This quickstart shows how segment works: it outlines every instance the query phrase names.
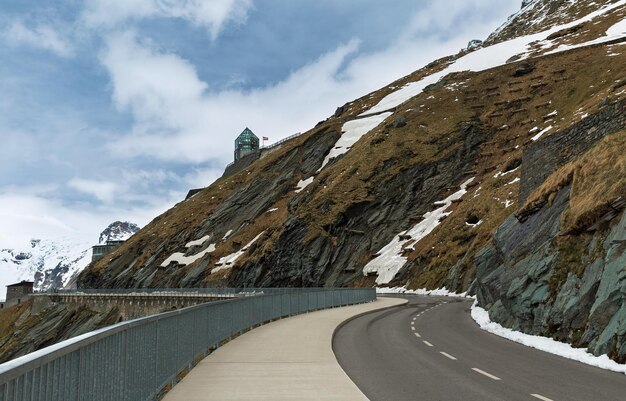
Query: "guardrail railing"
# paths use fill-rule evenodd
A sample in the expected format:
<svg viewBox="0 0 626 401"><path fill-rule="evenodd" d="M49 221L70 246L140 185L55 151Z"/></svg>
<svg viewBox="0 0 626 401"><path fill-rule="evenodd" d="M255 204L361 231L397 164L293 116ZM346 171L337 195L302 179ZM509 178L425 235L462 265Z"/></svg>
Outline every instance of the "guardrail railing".
<svg viewBox="0 0 626 401"><path fill-rule="evenodd" d="M120 323L54 345L0 365L0 401L121 401L158 400L168 387L176 383L181 372L192 367L211 351L230 339L261 324L277 319L311 311L372 301L376 299L375 288L356 289L221 289L236 294L255 295L236 297L230 300L212 302Z"/></svg>
<svg viewBox="0 0 626 401"><path fill-rule="evenodd" d="M249 289L245 288L238 289L230 288L190 288L186 289L172 288L164 288L160 289L55 289L32 293L36 296L59 295L114 295L118 296L133 295L161 295L174 296L178 295L182 296L191 295L222 296L248 296L263 293L267 294L270 290L274 291L278 290L287 291L290 289L257 289L253 288Z"/></svg>
<svg viewBox="0 0 626 401"><path fill-rule="evenodd" d="M272 149L284 143L300 136L303 135L303 132L298 132L296 133L291 135L276 142L266 146L260 146L259 151ZM237 161L233 161L226 165L225 169L227 169L231 166L235 164Z"/></svg>

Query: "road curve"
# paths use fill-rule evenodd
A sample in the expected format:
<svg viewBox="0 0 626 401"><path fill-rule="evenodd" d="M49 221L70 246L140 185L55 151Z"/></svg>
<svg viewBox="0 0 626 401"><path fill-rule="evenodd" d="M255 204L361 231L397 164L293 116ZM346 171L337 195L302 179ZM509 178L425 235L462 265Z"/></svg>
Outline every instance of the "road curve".
<svg viewBox="0 0 626 401"><path fill-rule="evenodd" d="M333 340L333 349L341 366L360 389L372 401L436 400L455 401L551 400L556 401L626 401L626 375L603 370L520 345L481 330L472 319L469 313L471 302L452 298L406 296L411 301L407 305L365 315L348 322L337 331Z"/></svg>

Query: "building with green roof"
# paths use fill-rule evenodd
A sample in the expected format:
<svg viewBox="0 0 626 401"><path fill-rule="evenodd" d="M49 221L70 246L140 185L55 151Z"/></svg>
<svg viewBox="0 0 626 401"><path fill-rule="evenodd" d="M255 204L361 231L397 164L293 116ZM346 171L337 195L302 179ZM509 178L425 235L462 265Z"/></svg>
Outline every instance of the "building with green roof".
<svg viewBox="0 0 626 401"><path fill-rule="evenodd" d="M259 138L247 127L246 127L241 134L237 137L235 141L234 160L236 161L249 154L255 152L259 150L260 146Z"/></svg>

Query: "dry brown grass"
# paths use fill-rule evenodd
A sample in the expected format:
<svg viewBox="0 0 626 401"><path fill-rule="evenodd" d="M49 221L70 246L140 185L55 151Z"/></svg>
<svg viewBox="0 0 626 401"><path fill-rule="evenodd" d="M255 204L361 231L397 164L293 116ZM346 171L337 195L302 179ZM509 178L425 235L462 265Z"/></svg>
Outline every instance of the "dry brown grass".
<svg viewBox="0 0 626 401"><path fill-rule="evenodd" d="M555 172L539 187L533 192L521 210L525 211L545 202L550 203L562 188L571 185L570 202L569 208L563 217L562 226L562 231L578 231L595 223L600 216L606 212L609 203L619 197L626 198L626 131L622 131L606 137L579 159L563 166Z"/></svg>
<svg viewBox="0 0 626 401"><path fill-rule="evenodd" d="M13 332L17 321L22 318L24 314L29 312L31 306L33 301L28 299L28 301L18 305L0 311L0 340L8 334Z"/></svg>

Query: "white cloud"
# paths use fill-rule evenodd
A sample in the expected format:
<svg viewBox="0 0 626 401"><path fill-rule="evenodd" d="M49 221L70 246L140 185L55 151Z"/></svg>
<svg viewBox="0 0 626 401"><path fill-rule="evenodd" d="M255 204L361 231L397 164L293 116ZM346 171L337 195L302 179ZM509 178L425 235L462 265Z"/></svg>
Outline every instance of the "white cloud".
<svg viewBox="0 0 626 401"><path fill-rule="evenodd" d="M108 42L107 48L102 57L102 61L109 71L113 84L113 98L117 107L121 109L130 109L138 120L145 124L157 117L157 125L178 128L182 122L175 117L201 97L206 85L197 78L196 71L192 65L173 54L157 54L146 45L140 44L133 33L126 32L122 34L114 35Z"/></svg>
<svg viewBox="0 0 626 401"><path fill-rule="evenodd" d="M68 186L79 191L92 196L103 202L109 203L113 201L116 194L119 190L118 184L114 182L103 180L93 180L77 178L73 178L68 182Z"/></svg>
<svg viewBox="0 0 626 401"><path fill-rule="evenodd" d="M49 25L36 25L32 27L28 27L22 21L16 21L11 24L2 32L2 36L6 42L12 46L17 46L26 45L36 48L50 51L61 57L68 57L72 55L73 51L72 46L69 41L61 37L60 33Z"/></svg>
<svg viewBox="0 0 626 401"><path fill-rule="evenodd" d="M149 44L139 42L134 34L128 33L112 36L101 60L109 72L113 86L113 99L118 109L132 111L136 123L127 137L109 144L115 154L129 156L148 155L166 160L198 163L217 158L230 157L233 138L246 126L250 126L260 134L274 138L283 137L293 133L298 128L307 128L329 112L339 99L345 100L354 92L354 80L345 80L337 75L346 58L358 49L359 42L354 40L321 57L309 65L293 73L284 81L276 85L247 92L231 90L215 93L208 92L208 84L201 81L192 65L176 55L160 52ZM351 89L341 94L342 86Z"/></svg>
<svg viewBox="0 0 626 401"><path fill-rule="evenodd" d="M74 238L78 241L90 239L96 242L101 231L114 221L118 220L131 221L143 226L155 217L169 208L175 201L179 201L181 194L170 194L170 196L157 197L151 202L144 202L141 207L127 207L107 206L97 207L90 204L65 204L58 199L50 198L34 193L18 193L2 188L0 194L0 248L13 248L26 247L31 238L54 239L62 237Z"/></svg>
<svg viewBox="0 0 626 401"><path fill-rule="evenodd" d="M484 37L499 23L485 24L485 16L476 11L469 17L465 16L465 24L452 31L454 35L445 39L427 36L439 14L445 19L442 23L450 28L461 14L468 14L468 6L460 6L456 11L432 1L428 7L421 10L402 34L385 49L370 53L360 52L360 41L356 39L344 43L303 67L293 72L282 81L273 85L245 90L229 89L218 92L210 90L211 84L201 80L194 66L188 61L175 54L161 51L152 43L139 40L135 34L128 32L111 36L100 58L111 77L114 102L120 110L132 112L134 124L130 133L108 145L115 155L128 157L147 156L169 161L197 163L212 161L220 163L230 162L233 138L247 125L260 136L269 136L273 141L312 127L320 120L333 113L335 107L375 90L413 71L435 59L457 52L478 34ZM471 0L471 5L485 4L492 0Z"/></svg>
<svg viewBox="0 0 626 401"><path fill-rule="evenodd" d="M180 18L188 21L196 26L207 29L212 39L216 39L227 22L241 23L246 20L248 11L252 5L252 0L88 0L82 17L88 25L99 27L111 27L122 24L127 21L148 18Z"/></svg>

